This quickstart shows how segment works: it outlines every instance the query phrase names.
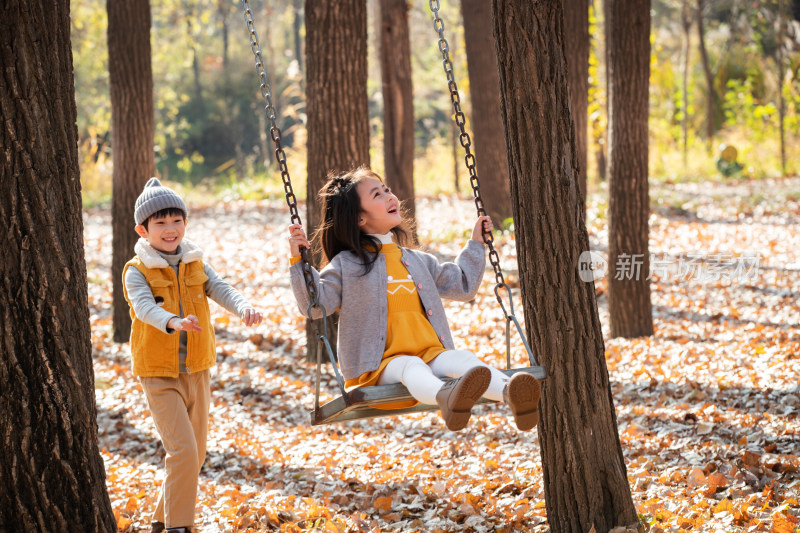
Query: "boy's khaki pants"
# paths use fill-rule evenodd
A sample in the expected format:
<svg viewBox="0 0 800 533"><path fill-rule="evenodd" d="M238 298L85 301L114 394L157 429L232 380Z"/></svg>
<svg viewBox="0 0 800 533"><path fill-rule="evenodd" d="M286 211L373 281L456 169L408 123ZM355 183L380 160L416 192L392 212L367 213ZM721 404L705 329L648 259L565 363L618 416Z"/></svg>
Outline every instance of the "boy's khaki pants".
<svg viewBox="0 0 800 533"><path fill-rule="evenodd" d="M152 416L166 452L166 476L161 488L153 520L163 522L166 527L193 527L199 474L205 458L210 397L210 370L206 370L195 373L180 374L178 378L154 377L144 377L140 379Z"/></svg>

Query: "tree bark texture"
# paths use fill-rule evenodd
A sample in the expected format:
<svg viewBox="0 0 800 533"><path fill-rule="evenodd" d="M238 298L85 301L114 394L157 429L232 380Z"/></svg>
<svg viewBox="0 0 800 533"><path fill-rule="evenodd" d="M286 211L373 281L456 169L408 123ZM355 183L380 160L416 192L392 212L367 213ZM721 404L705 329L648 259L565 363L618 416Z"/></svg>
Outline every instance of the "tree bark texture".
<svg viewBox="0 0 800 533"><path fill-rule="evenodd" d="M581 253L590 249L580 197L574 129L571 119L563 37L561 2L553 1L532 3L527 0L494 0L493 8L500 79L502 115L505 123L523 307L532 347L548 374L540 405L539 437L541 446L548 521L552 532L586 533L593 526L597 532L608 532L612 527L637 524L637 516L628 485L606 365L594 285L581 281L578 268Z"/></svg>
<svg viewBox="0 0 800 533"><path fill-rule="evenodd" d="M409 221L415 221L415 201L413 171L414 155L414 125L413 94L407 0L379 0L380 18L380 60L384 109L384 155L385 177L387 183L402 202Z"/></svg>
<svg viewBox="0 0 800 533"><path fill-rule="evenodd" d="M362 165L369 165L369 127L367 91L367 16L366 3L362 0L306 0L305 7L306 33L306 85L308 123L307 160L307 233L312 236L321 221L317 194L331 172L346 171ZM308 350L307 361L316 361L317 343L313 332L317 329L309 321L307 325ZM335 347L337 319L328 320L328 338ZM319 254L314 262L319 265Z"/></svg>
<svg viewBox="0 0 800 533"><path fill-rule="evenodd" d="M611 336L628 338L652 335L653 329L649 279L648 219L649 215L648 168L648 103L650 52L650 2L641 0L605 0L608 69L609 127L609 303Z"/></svg>
<svg viewBox="0 0 800 533"><path fill-rule="evenodd" d="M500 108L499 78L493 31L491 4L485 0L462 0L461 5L464 27L464 34L470 86L469 90L472 112L470 118L473 125L474 149L478 175L481 181L481 192L487 213L498 227L507 219L512 216L508 167L505 151L505 135Z"/></svg>
<svg viewBox="0 0 800 533"><path fill-rule="evenodd" d="M589 0L564 0L564 42L567 60L570 101L570 107L575 128L576 153L578 161L579 181L579 186L585 202L587 187L587 159L589 68L590 38L589 29Z"/></svg>
<svg viewBox="0 0 800 533"><path fill-rule="evenodd" d="M81 193L68 1L6 0L0 20L0 91L2 164L0 168L0 386L0 531L75 531L116 532L116 524L106 490L104 465L98 448L85 258L84 253Z"/></svg>
<svg viewBox="0 0 800 533"><path fill-rule="evenodd" d="M107 0L108 24L109 83L110 87L113 168L112 175L112 264L114 341L127 342L130 337L131 322L129 307L124 297L122 275L124 264L134 256L134 246L139 237L134 230L134 212L135 202L145 183L155 172L154 139L154 112L150 36L151 20L149 0Z"/></svg>

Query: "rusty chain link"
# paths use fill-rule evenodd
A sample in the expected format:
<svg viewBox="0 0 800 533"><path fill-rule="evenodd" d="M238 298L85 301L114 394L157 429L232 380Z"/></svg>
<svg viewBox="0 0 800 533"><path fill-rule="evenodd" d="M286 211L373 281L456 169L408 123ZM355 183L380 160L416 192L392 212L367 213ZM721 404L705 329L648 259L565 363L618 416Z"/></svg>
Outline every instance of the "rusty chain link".
<svg viewBox="0 0 800 533"><path fill-rule="evenodd" d="M460 131L460 143L465 151L465 163L468 170L478 216L486 216L486 212L483 200L480 193L480 184L475 165L475 158L471 151L471 139L465 127L466 118L461 108L461 102L454 74L453 66L449 54L449 45L444 34L444 23L438 12L440 7L439 0L429 0L429 5L434 17L434 28L439 36L438 46L442 56L443 64L455 116L455 121ZM500 265L499 256L493 245L494 240L491 232L483 231L483 238L489 249L489 259L494 271L497 285L505 285L503 274ZM502 302L498 294L498 301Z"/></svg>
<svg viewBox="0 0 800 533"><path fill-rule="evenodd" d="M302 225L297 206L297 202L293 189L286 161L286 157L282 145L282 136L281 131L277 124L275 108L272 103L271 90L264 67L264 63L257 33L255 29L252 11L249 4L249 0L241 0L243 5L245 19L250 37L251 48L255 59L255 67L260 80L261 93L266 103L265 113L270 125L270 136L275 146L275 155L279 166L287 203L291 214L291 222ZM304 278L311 302L315 306L319 303L317 287L314 281L307 249L301 248Z"/></svg>

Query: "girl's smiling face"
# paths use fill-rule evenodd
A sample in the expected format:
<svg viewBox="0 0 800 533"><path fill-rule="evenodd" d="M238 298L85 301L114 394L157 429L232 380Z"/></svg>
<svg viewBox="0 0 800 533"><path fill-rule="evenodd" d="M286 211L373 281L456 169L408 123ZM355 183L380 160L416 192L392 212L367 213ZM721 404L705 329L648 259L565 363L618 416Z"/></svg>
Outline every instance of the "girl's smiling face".
<svg viewBox="0 0 800 533"><path fill-rule="evenodd" d="M400 211L400 201L385 184L374 178L369 177L361 180L356 184L356 190L359 196L361 207L358 220L360 231L369 234L385 234L402 223L402 217Z"/></svg>
<svg viewBox="0 0 800 533"><path fill-rule="evenodd" d="M182 214L158 217L154 217L149 220L147 227L143 225L139 225L135 228L137 232L141 237L145 238L152 247L164 253L174 254L184 237L187 221Z"/></svg>

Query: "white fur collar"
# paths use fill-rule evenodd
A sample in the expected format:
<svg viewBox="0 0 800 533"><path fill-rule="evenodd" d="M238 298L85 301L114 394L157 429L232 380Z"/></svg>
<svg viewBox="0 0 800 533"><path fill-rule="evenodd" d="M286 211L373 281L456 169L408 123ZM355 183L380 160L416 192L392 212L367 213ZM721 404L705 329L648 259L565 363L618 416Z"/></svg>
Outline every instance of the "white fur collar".
<svg viewBox="0 0 800 533"><path fill-rule="evenodd" d="M134 251L147 268L165 268L171 265L143 238L140 238L136 243ZM203 253L199 247L187 239L183 239L180 246L183 253L181 261L184 263L189 263L202 259Z"/></svg>

